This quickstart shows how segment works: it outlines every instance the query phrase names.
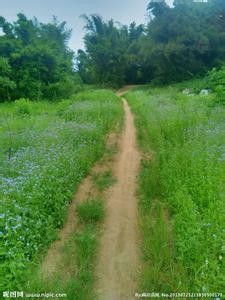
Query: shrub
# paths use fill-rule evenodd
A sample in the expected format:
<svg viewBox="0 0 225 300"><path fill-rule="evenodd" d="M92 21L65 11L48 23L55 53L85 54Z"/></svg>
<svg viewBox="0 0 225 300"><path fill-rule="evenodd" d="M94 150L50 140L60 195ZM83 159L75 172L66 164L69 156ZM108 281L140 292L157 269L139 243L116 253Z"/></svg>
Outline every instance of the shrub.
<svg viewBox="0 0 225 300"><path fill-rule="evenodd" d="M25 98L21 98L17 100L16 99L15 104L16 112L18 115L25 116L29 116L31 113L31 107L30 100Z"/></svg>
<svg viewBox="0 0 225 300"><path fill-rule="evenodd" d="M220 69L213 68L208 74L208 80L209 84L212 89L216 94L216 102L218 102L224 104L225 104L225 66Z"/></svg>

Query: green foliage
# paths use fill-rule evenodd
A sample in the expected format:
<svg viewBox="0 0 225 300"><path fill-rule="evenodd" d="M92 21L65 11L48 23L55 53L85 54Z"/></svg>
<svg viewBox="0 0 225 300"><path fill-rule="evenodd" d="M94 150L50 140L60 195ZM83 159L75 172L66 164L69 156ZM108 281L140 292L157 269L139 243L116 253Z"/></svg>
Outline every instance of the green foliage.
<svg viewBox="0 0 225 300"><path fill-rule="evenodd" d="M216 102L217 102L225 104L225 67L222 67L222 68L218 70L215 68L210 71L207 78L210 86L216 94Z"/></svg>
<svg viewBox="0 0 225 300"><path fill-rule="evenodd" d="M86 21L86 27L87 33L84 39L87 52L87 56L82 58L81 53L79 58L80 64L84 64L81 59L83 58L87 61L88 58L88 66L91 78L94 83L109 84L116 86L124 84L124 69L125 67L123 62L124 52L124 43L121 42L123 38L123 31L118 29L117 28L112 20L108 22L104 22L100 16L96 15L91 15L90 17L84 16L84 18Z"/></svg>
<svg viewBox="0 0 225 300"><path fill-rule="evenodd" d="M76 56L76 63L77 71L74 70L74 54L68 47L68 42L72 31L67 29L65 21L60 23L55 16L50 24L39 23L37 19L30 20L23 14L18 14L16 22L8 23L2 16L0 20L0 27L4 34L0 36L0 101L12 100L24 97L32 99L49 99L54 100L64 97L68 97L73 93L81 90L83 81L88 84L98 84L105 87L109 86L116 87L133 83L144 83L152 81L163 84L185 80L204 74L213 67L221 65L225 59L225 50L224 19L225 2L221 0L212 0L202 4L192 0L176 0L173 7L169 7L165 1L152 1L148 3L149 21L147 26L133 22L129 25L119 25L113 20L106 21L100 16L95 14L88 16L84 15L86 33L84 38L85 50L79 50Z"/></svg>
<svg viewBox="0 0 225 300"><path fill-rule="evenodd" d="M6 100L10 100L10 95L13 90L15 90L16 86L15 82L11 80L12 72L12 70L9 64L8 59L4 58L5 57L0 57L0 98L0 102L2 102Z"/></svg>
<svg viewBox="0 0 225 300"><path fill-rule="evenodd" d="M0 138L1 142L0 153L0 222L0 235L2 242L0 248L0 290L18 290L27 280L27 270L38 254L46 248L55 237L56 229L62 227L67 209L68 204L82 179L87 175L95 161L99 159L104 152L106 136L122 118L122 105L120 100L113 92L105 90L101 91L96 91L80 93L76 95L74 100L65 100L61 103L41 102L30 102L30 117L26 118L16 112L16 106L27 112L27 101L23 99L16 103L9 103L1 104L0 115ZM10 160L8 153L9 145L11 149Z"/></svg>
<svg viewBox="0 0 225 300"><path fill-rule="evenodd" d="M68 110L70 106L72 103L73 102L69 99L65 99L67 100L61 100L58 105L57 107L56 114L59 116L63 116L65 114L66 110Z"/></svg>
<svg viewBox="0 0 225 300"><path fill-rule="evenodd" d="M31 107L30 100L28 99L22 98L15 101L15 109L17 114L23 116L29 116L31 113Z"/></svg>
<svg viewBox="0 0 225 300"><path fill-rule="evenodd" d="M203 77L205 78L197 78L189 80L174 84L170 85L173 88L180 92L183 92L183 90L188 89L190 89L194 94L198 94L200 93L202 89L207 89L211 88L208 81L207 77Z"/></svg>
<svg viewBox="0 0 225 300"><path fill-rule="evenodd" d="M74 295L76 295L76 300L96 299L96 296L94 292L94 283L95 281L94 270L96 254L98 247L98 242L100 235L98 224L94 223L90 224L83 224L77 228L75 233L66 243L62 250L62 260L53 278L48 277L44 279L40 276L32 274L31 278L26 286L26 290L38 293L50 290L53 293L66 293L66 299L74 300Z"/></svg>
<svg viewBox="0 0 225 300"><path fill-rule="evenodd" d="M103 201L99 199L87 199L87 200L76 205L76 211L80 221L77 225L75 234L68 240L62 250L62 260L57 270L54 274L54 278L42 278L36 273L26 287L26 289L39 292L42 290L50 287L51 291L63 293L63 292L67 295L67 299L74 300L74 295L76 295L76 299L82 300L89 299L95 299L94 284L95 281L94 270L96 255L100 235L99 224L103 219L105 214L104 209ZM65 281L65 272L67 278Z"/></svg>
<svg viewBox="0 0 225 300"><path fill-rule="evenodd" d="M155 17L160 16L167 12L169 10L169 6L167 5L165 0L158 1L152 0L150 0L150 1L147 8Z"/></svg>
<svg viewBox="0 0 225 300"><path fill-rule="evenodd" d="M77 232L74 238L75 244L73 247L76 251L75 257L76 263L74 264L76 268L73 276L66 285L60 284L61 292L62 290L66 291L67 299L73 300L75 294L77 300L96 299L93 292L94 282L94 258L95 260L97 250L99 233L95 225L87 225L84 229ZM52 290L59 290L57 282Z"/></svg>
<svg viewBox="0 0 225 300"><path fill-rule="evenodd" d="M96 250L96 234L93 229L95 228L89 224L83 231L77 233L75 237L77 248L76 254L78 258L78 267L82 270L80 271L86 272L89 267L89 265Z"/></svg>
<svg viewBox="0 0 225 300"><path fill-rule="evenodd" d="M97 173L93 174L92 178L95 184L101 192L108 188L109 187L113 184L115 183L115 178L113 178L113 175L111 170L108 170L102 173Z"/></svg>
<svg viewBox="0 0 225 300"><path fill-rule="evenodd" d="M78 63L79 73L83 80L88 83L99 83L105 86L109 85L115 87L120 86L127 82L139 81L141 75L139 71L140 67L138 63L139 59L137 55L138 53L138 46L137 44L144 31L143 25L136 26L134 22L129 27L125 26L119 26L112 20L106 22L99 15L91 15L90 17L84 16L86 23L85 28L87 32L84 39L86 51L85 52L80 50L78 53Z"/></svg>
<svg viewBox="0 0 225 300"><path fill-rule="evenodd" d="M117 26L113 20L105 21L98 15L85 16L87 32L85 36L85 51L81 50L78 54L78 65L79 73L85 82L91 82L114 86L119 86L126 83L144 83L152 81L162 84L182 81L193 78L197 75L201 76L213 67L219 65L225 61L225 39L224 30L225 20L224 16L225 2L220 0L213 0L206 3L200 3L190 0L176 0L173 7L169 7L164 0L160 1L155 1L151 0L148 5L147 9L149 13L149 21L146 27L132 23L128 26Z"/></svg>
<svg viewBox="0 0 225 300"><path fill-rule="evenodd" d="M104 216L104 209L102 200L98 199L89 199L81 203L77 204L76 209L78 216L81 222L86 223L95 223L103 220Z"/></svg>
<svg viewBox="0 0 225 300"><path fill-rule="evenodd" d="M224 287L225 274L224 255L224 199L225 191L224 187L225 171L224 157L225 153L224 142L225 118L225 111L222 106L212 105L213 100L211 96L205 97L201 96L187 97L179 91L180 85L171 87L150 89L143 90L137 89L127 95L132 108L136 115L136 122L138 129L139 144L153 158L150 163L143 166L141 177L141 207L144 208L142 214L145 237L144 244L150 252L147 261L150 265L145 269L148 275L152 267L152 255L156 255L157 250L149 243L148 232L151 237L150 228L152 217L152 206L155 199L159 199L170 213L170 222L173 227L174 241L173 239L174 252L170 258L172 266L179 265L185 269L178 280L176 268L170 274L170 269L168 260L161 261L161 267L156 262L160 276L162 269L165 274L169 275L167 282L173 284L175 290L181 290L180 286L192 292L209 292L213 290L222 291ZM151 285L143 274L146 285L145 288ZM155 226L156 232L164 228ZM166 236L164 240L167 243Z"/></svg>
<svg viewBox="0 0 225 300"><path fill-rule="evenodd" d="M1 101L10 100L26 97L35 100L46 98L54 100L63 97L68 97L76 90L76 86L81 82L78 75L73 71L73 52L68 48L67 44L70 37L71 31L66 28L66 22L60 23L55 17L51 23L39 23L36 19L30 20L24 14L19 13L15 22L11 24L6 22L4 18L1 17L0 27L5 34L0 36L0 70L1 74L0 81L0 97Z"/></svg>
<svg viewBox="0 0 225 300"><path fill-rule="evenodd" d="M146 42L142 47L142 52L143 58L150 67L151 65L155 78L161 83L176 82L191 78L198 74L202 74L225 59L224 44L225 43L223 25L224 27L224 19L221 15L225 8L225 2L217 1L209 1L206 3L200 3L190 0L179 0L174 2L174 7L169 8L164 2L149 4L160 8L160 13L155 14L155 17L149 22L147 30Z"/></svg>

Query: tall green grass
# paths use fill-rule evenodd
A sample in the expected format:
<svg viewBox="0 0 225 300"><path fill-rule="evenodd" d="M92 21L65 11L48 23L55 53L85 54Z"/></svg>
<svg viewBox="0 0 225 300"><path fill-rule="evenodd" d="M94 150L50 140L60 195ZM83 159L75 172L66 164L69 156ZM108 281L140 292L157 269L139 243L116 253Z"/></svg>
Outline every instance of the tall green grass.
<svg viewBox="0 0 225 300"><path fill-rule="evenodd" d="M184 96L180 91L182 85L174 85L166 88L138 90L128 93L127 97L135 115L140 146L152 159L144 159L140 179L140 209L141 227L144 233L143 250L145 265L141 280L143 288L155 288L159 291L225 292L225 270L225 141L224 137L225 129L225 107L214 105L214 96ZM161 211L169 211L169 221L172 227L171 241L169 239L169 234L164 227L166 223L159 213L158 217L153 214L154 206L157 201L162 202ZM166 255L172 248L168 245L172 242L174 248L166 259ZM147 276L154 270L155 279ZM153 248L158 242L161 247ZM150 224L155 217L156 223ZM160 219L163 224L157 225ZM156 240L164 239L161 243ZM163 246L167 251L163 251ZM164 237L162 232L166 233Z"/></svg>
<svg viewBox="0 0 225 300"><path fill-rule="evenodd" d="M43 293L46 291L56 294L63 294L67 296L63 297L70 300L85 300L90 299L92 300L97 299L97 295L94 290L95 276L95 264L101 230L99 225L104 220L105 212L103 200L90 198L80 203L76 207L76 213L79 221L76 227L76 230L64 246L62 250L62 258L55 271L54 276L42 277L36 269L25 288L34 293ZM57 297L52 298L57 300Z"/></svg>
<svg viewBox="0 0 225 300"><path fill-rule="evenodd" d="M20 289L26 280L26 270L35 259L39 253L44 251L52 240L56 238L56 229L63 225L68 205L81 180L88 174L94 162L101 157L105 149L106 136L122 119L122 105L120 100L113 92L106 90L85 91L69 99L57 103L41 102L28 103L29 109L25 100L18 104L0 104L0 236L1 240L0 249L0 290L11 290ZM23 112L29 110L28 114Z"/></svg>

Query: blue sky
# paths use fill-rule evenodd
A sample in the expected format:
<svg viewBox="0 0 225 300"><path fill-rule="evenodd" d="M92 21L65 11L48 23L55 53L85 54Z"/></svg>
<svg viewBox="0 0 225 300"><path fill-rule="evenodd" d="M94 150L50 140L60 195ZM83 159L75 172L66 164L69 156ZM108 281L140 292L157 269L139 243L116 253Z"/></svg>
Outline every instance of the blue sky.
<svg viewBox="0 0 225 300"><path fill-rule="evenodd" d="M37 0L1 0L1 8L0 15L4 16L8 21L12 21L16 19L16 15L18 12L22 12L27 16L31 18L35 15L41 22L46 22L50 21L53 15L57 16L60 21L67 21L68 27L73 29L72 37L69 46L74 50L76 50L83 47L83 38L84 32L83 30L84 22L80 17L83 13L88 14L97 13L103 16L104 19L108 19L112 18L124 24L128 24L135 20L137 24L146 22L146 8L149 1L147 0Z"/></svg>

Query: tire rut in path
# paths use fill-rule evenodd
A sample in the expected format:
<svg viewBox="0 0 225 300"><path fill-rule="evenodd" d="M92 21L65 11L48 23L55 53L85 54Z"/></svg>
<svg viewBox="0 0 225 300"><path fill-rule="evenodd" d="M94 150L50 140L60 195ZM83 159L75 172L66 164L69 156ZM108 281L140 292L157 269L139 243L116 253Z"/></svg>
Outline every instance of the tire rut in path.
<svg viewBox="0 0 225 300"><path fill-rule="evenodd" d="M125 113L125 127L119 143L119 150L114 162L114 174L118 182L108 190L106 196L106 207L107 215L104 226L100 247L99 259L97 263L97 284L96 289L99 296L99 300L117 300L134 299L137 285L137 273L139 264L138 241L137 201L136 192L138 170L139 172L140 156L136 143L136 133L132 114L126 100L122 99ZM118 93L119 96L124 90Z"/></svg>

